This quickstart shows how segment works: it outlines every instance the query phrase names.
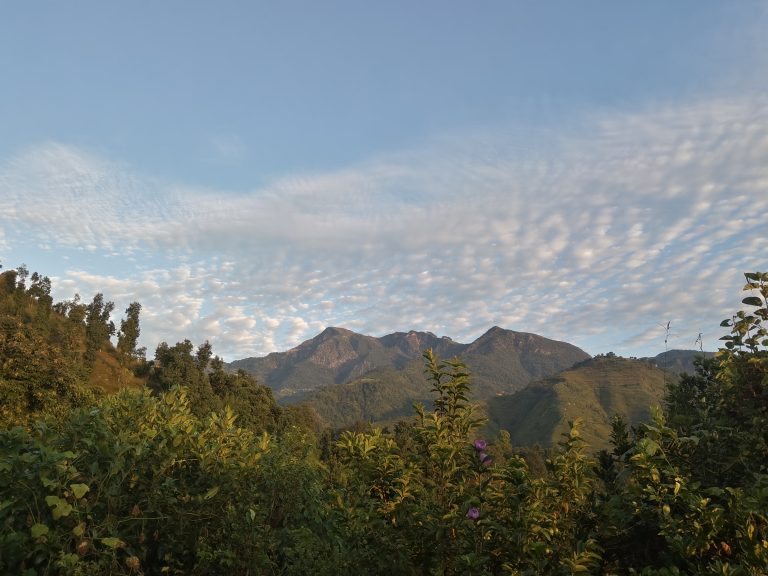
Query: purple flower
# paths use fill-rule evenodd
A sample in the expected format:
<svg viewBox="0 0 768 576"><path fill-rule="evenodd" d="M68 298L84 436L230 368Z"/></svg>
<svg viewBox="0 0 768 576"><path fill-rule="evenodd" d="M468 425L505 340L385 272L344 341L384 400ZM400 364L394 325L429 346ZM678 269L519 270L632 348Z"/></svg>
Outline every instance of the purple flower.
<svg viewBox="0 0 768 576"><path fill-rule="evenodd" d="M487 442L482 439L478 439L474 441L474 448L479 452L481 452L485 450L487 446Z"/></svg>
<svg viewBox="0 0 768 576"><path fill-rule="evenodd" d="M484 452L480 452L479 457L480 461L483 465L487 466L491 464L493 460L492 459L488 454Z"/></svg>
<svg viewBox="0 0 768 576"><path fill-rule="evenodd" d="M478 508L476 507L470 507L466 515L467 518L471 520L477 520L480 516L480 512Z"/></svg>

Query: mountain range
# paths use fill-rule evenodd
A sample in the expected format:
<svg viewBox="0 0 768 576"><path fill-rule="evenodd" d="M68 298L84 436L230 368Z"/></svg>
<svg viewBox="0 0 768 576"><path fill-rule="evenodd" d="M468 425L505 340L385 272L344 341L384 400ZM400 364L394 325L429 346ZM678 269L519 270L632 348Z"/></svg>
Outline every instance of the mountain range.
<svg viewBox="0 0 768 576"><path fill-rule="evenodd" d="M494 327L470 344L462 344L446 336L439 337L429 332L397 332L379 338L356 333L346 329L330 327L315 337L286 352L272 353L265 357L242 359L229 364L230 370L242 369L252 374L272 389L277 399L286 403L305 399L318 389L370 380L383 373L389 375L394 371L409 374L415 362L419 379L423 380L421 368L423 352L429 347L443 359L458 357L470 366L473 377L473 386L476 400L499 394L516 392L533 379L549 376L591 356L573 345L532 334L512 331Z"/></svg>
<svg viewBox="0 0 768 576"><path fill-rule="evenodd" d="M679 372L693 372L693 360L700 352L678 350L668 351L652 358L628 359L610 355L593 357L574 345L529 333L513 331L494 326L473 342L466 344L428 332L397 332L381 337L363 335L344 328L331 327L288 351L234 361L227 366L231 370L245 369L271 388L277 400L282 404L306 403L312 406L324 422L335 428L348 427L360 422L387 424L412 415L415 401L429 406L431 394L424 373L422 354L429 347L442 359L457 357L468 366L472 383L473 399L487 415L490 429L507 429L517 445L554 444L570 419L581 417L584 421L584 434L590 444L602 447L608 438L610 417L618 412L631 424L647 418L651 404L659 404L668 382Z"/></svg>

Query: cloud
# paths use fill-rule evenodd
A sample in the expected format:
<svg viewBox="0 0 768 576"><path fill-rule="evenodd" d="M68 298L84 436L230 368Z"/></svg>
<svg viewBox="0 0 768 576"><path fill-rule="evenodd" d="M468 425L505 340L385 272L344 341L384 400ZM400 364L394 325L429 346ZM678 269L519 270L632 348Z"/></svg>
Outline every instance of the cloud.
<svg viewBox="0 0 768 576"><path fill-rule="evenodd" d="M765 266L768 207L768 102L763 98L745 96L624 113L594 113L560 133L533 134L529 146L497 133L442 141L421 150L401 152L334 172L294 175L247 193L236 194L150 180L124 165L63 144L49 143L28 150L0 164L0 213L6 253L25 238L58 249L83 247L124 256L121 269L105 274L90 256L75 256L58 275L59 294L100 291L123 307L136 298L143 303L142 340L150 349L160 340L211 339L216 351L231 359L291 347L330 324L377 334L410 329L428 330L468 342L493 324L571 341L595 352L652 353L664 345L657 325L671 320L677 331L672 346L691 347L698 332L705 332L705 346L716 347L717 325L737 303L741 272Z"/></svg>

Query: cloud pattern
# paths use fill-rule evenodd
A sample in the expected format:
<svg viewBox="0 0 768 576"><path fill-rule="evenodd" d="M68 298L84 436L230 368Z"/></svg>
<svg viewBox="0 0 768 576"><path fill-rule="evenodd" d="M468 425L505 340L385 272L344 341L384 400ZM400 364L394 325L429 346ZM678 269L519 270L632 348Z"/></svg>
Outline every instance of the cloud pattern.
<svg viewBox="0 0 768 576"><path fill-rule="evenodd" d="M720 322L737 305L743 270L765 269L768 244L768 100L746 96L659 107L630 113L595 113L558 132L487 132L446 139L333 172L294 174L256 190L226 191L161 181L100 155L60 143L45 143L0 162L0 247L4 264L11 265L17 247L32 242L43 255L69 254L52 273L57 299L101 291L122 310L132 299L142 301L142 343L151 350L159 341L210 340L218 353L230 359L287 349L332 324L379 336L397 330L420 329L470 341L494 324L572 342L593 353L611 350L628 355L654 354L663 349L663 323L672 322L671 346L690 348L701 331L707 348L716 348Z"/></svg>

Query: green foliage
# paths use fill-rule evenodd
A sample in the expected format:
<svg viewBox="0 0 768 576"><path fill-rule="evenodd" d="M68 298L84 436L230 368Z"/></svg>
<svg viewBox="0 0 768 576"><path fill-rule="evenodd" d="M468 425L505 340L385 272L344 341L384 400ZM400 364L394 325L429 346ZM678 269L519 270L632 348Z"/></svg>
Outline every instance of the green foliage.
<svg viewBox="0 0 768 576"><path fill-rule="evenodd" d="M726 325L732 330L716 359L700 361L697 373L669 386L663 410L654 410L650 420L630 429L625 418L615 416L608 425L613 448L590 457L582 421L574 420L551 451L515 449L507 432L490 441L477 436L483 423L473 403L469 370L460 360L441 361L430 349L424 356L430 403L415 406L415 418L397 423L392 433L366 425L331 438L308 405L278 410L270 391L245 372L228 373L207 342L196 349L189 341L159 346L149 372L151 388L125 389L112 396L91 398L55 419L35 419L47 410L29 412L25 404L53 386L48 406L70 393L61 373L49 369L48 356L72 326L86 331L78 301L51 306L51 313L40 313L39 299L46 295L46 282L22 269L0 274L0 351L4 356L2 389L11 402L0 405L3 417L23 419L27 426L0 430L0 574L162 574L497 575L635 574L640 575L759 575L768 573L768 393L768 343L763 325L768 315L768 276L749 273L746 289L761 294L742 300L752 311L737 313Z"/></svg>
<svg viewBox="0 0 768 576"><path fill-rule="evenodd" d="M723 339L727 346L712 360L701 360L696 375L684 377L679 383L671 385L666 398L666 413L656 412L652 422L640 426L637 438L630 449L622 454L618 441L612 464L618 469L608 483L608 495L602 511L602 535L611 562L622 570L643 574L764 574L768 569L768 500L766 496L768 457L766 438L768 406L768 342L763 322L768 315L768 274L749 273L745 290L761 294L744 298L742 303L756 310L741 311L721 325L732 329Z"/></svg>
<svg viewBox="0 0 768 576"><path fill-rule="evenodd" d="M287 434L279 441L265 433L259 436L235 425L236 416L228 409L199 419L192 412L184 389L175 388L157 397L146 391L126 390L103 400L96 409L75 412L59 435L42 428L31 434L19 428L0 433L0 499L0 551L0 572L14 574L30 568L36 573L129 574L134 564L146 573L219 574L270 573L278 564L295 574L294 564L308 570L312 561L330 557L329 545L317 539L325 534L317 463L304 438Z"/></svg>
<svg viewBox="0 0 768 576"><path fill-rule="evenodd" d="M225 371L223 362L217 357L212 357L212 348L207 341L195 350L193 345L188 339L171 347L163 342L158 346L149 373L148 386L159 394L181 385L187 388L191 411L201 417L227 407L232 409L238 414L239 424L258 432L266 430L273 431L278 427L282 412L275 402L270 389L262 385L252 376L243 371L233 374Z"/></svg>
<svg viewBox="0 0 768 576"><path fill-rule="evenodd" d="M138 355L136 347L140 333L139 317L142 305L138 302L132 302L125 311L126 316L121 322L120 330L118 334L118 340L117 349L125 358L130 359Z"/></svg>
<svg viewBox="0 0 768 576"><path fill-rule="evenodd" d="M0 421L4 426L27 425L42 415L60 414L66 409L87 404L94 400L95 393L84 386L88 373L84 360L85 329L82 325L72 321L51 304L49 279L35 272L31 276L31 284L27 287L28 272L24 267L0 274Z"/></svg>
<svg viewBox="0 0 768 576"><path fill-rule="evenodd" d="M102 293L97 293L93 298L92 302L85 307L86 315L85 321L86 325L86 353L85 358L89 366L92 366L95 361L97 353L106 345L108 345L110 337L115 334L115 328L114 324L110 319L111 314L114 309L114 302L105 302Z"/></svg>
<svg viewBox="0 0 768 576"><path fill-rule="evenodd" d="M492 463L492 448L485 440L472 438L482 421L473 416L473 407L469 402L469 376L464 365L457 361L441 362L429 350L425 355L428 377L434 396L432 412L417 406L417 424L398 431L402 444L408 443L407 451L378 429L370 433L344 433L336 445L342 468L340 498L345 511L346 531L359 535L356 550L370 574L569 574L597 567L600 558L599 547L591 536L595 516L591 511L595 481L592 462L584 455L584 445L575 426L552 459L543 478L531 477L522 457L512 456L502 468Z"/></svg>

